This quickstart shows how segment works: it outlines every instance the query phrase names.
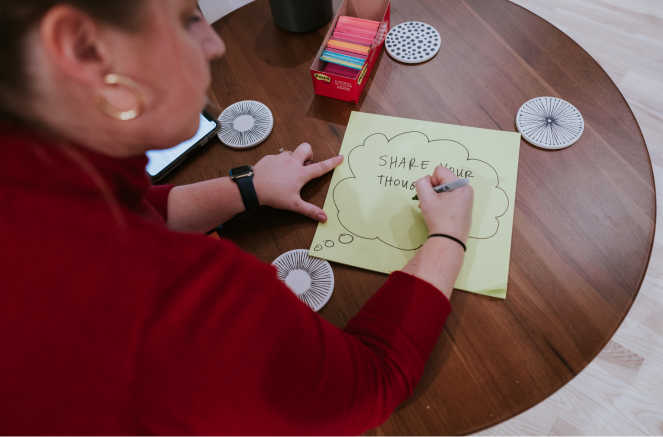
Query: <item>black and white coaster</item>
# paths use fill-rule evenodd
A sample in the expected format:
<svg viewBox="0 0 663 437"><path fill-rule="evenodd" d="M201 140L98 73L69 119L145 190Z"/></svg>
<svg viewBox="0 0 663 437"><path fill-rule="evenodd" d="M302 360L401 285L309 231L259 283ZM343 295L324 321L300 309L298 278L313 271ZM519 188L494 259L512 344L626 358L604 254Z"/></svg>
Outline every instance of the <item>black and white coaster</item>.
<svg viewBox="0 0 663 437"><path fill-rule="evenodd" d="M303 249L297 249L285 253L280 256L272 263L277 269L277 276L283 282L296 294L299 299L316 312L322 308L329 300L332 294L334 286L334 276L330 264L326 261L318 258L310 257L307 250Z"/></svg>
<svg viewBox="0 0 663 437"><path fill-rule="evenodd" d="M225 109L218 118L221 124L221 129L218 134L218 138L226 145L233 148L249 148L257 145L264 141L269 135L273 129L274 119L272 114L267 106L259 102L250 100L246 100L234 104Z"/></svg>
<svg viewBox="0 0 663 437"><path fill-rule="evenodd" d="M553 97L541 97L530 100L521 106L516 117L516 126L525 140L538 147L549 149L562 149L570 146L578 140L584 131L584 119L578 110L571 104L563 100Z"/></svg>
<svg viewBox="0 0 663 437"><path fill-rule="evenodd" d="M425 23L416 21L412 21L399 24L390 30L385 41L385 47L389 55L398 61L405 63L418 63L427 61L436 55L440 48L441 42L440 34L431 26Z"/></svg>

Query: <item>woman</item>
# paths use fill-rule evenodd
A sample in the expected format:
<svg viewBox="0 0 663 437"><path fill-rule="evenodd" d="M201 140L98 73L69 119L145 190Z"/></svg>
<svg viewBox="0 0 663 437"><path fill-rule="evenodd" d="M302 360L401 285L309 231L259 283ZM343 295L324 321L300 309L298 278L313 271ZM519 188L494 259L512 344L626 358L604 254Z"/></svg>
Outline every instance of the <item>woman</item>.
<svg viewBox="0 0 663 437"><path fill-rule="evenodd" d="M229 243L197 236L245 209L238 188L228 177L183 187L151 187L145 172L146 150L170 147L194 135L210 78L208 62L224 53L223 43L204 21L194 0L0 0L0 167L0 245L2 249L0 301L0 432L6 434L357 434L380 424L412 391L451 308L448 300L463 259L463 246L448 238L430 238L401 272L396 272L342 331L305 307L276 277L274 269ZM295 211L324 222L327 215L318 207L304 202L298 193L305 183L341 164L342 156L312 164L312 147L303 143L291 153L263 157L254 167L256 191L260 204ZM451 172L439 166L432 176L418 180L416 188L424 218L432 234L446 234L464 242L468 236L473 195L470 187L439 195L431 187L455 179Z"/></svg>

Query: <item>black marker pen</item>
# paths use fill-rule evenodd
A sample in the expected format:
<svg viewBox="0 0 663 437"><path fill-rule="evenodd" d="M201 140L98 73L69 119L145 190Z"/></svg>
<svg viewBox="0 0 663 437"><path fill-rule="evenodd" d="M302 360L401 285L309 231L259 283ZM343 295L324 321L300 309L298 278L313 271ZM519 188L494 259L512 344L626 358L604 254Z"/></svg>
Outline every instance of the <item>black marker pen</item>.
<svg viewBox="0 0 663 437"><path fill-rule="evenodd" d="M469 184L469 178L463 178L450 182L446 184L440 185L433 188L436 193L440 193L454 190L461 187L465 186ZM418 196L416 194L413 198L413 200L418 200Z"/></svg>

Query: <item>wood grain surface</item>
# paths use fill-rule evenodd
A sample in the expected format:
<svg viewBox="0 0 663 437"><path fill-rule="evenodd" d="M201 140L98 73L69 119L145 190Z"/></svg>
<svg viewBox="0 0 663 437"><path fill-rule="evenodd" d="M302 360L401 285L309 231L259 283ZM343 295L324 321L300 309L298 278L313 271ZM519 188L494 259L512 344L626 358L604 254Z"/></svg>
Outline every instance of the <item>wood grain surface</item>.
<svg viewBox="0 0 663 437"><path fill-rule="evenodd" d="M542 403L507 421L482 431L478 435L548 435L558 431L560 422L573 424L576 435L638 435L635 431L625 431L624 423L645 435L663 435L663 340L663 271L663 234L659 220L648 270L637 297L626 318L604 350L574 379ZM575 40L600 64L624 95L640 126L649 151L656 181L658 218L663 212L663 194L660 189L663 185L663 56L663 3L657 0L530 0L510 0L547 20ZM612 354L616 344L629 353Z"/></svg>
<svg viewBox="0 0 663 437"><path fill-rule="evenodd" d="M552 25L506 0L423 0L392 3L391 25L410 20L423 20L436 27L445 43L436 57L421 65L400 64L382 53L358 105L313 95L309 68L327 29L303 34L291 34L274 26L267 0L256 0L225 17L213 25L229 46L226 57L213 64L212 98L220 108L246 99L259 100L271 108L276 122L270 138L257 148L240 151L226 148L216 140L166 182L184 184L226 175L230 169L309 141L318 160L337 155L351 110L515 132L514 117L521 104L534 97L553 96L568 100L580 110L586 121L585 133L576 145L561 151L545 151L521 142L508 294L506 301L460 292L452 296L453 311L413 396L397 409L386 423L368 434L466 434L497 424L539 403L579 373L606 345L630 308L643 280L653 241L655 213L655 193L651 164L640 130L626 102L609 77L583 49ZM317 224L294 213L264 208L241 214L223 226L222 235L268 263L287 250L309 247ZM335 293L320 315L342 328L385 280L387 276L333 263L336 282ZM332 177L327 174L303 188L302 198L322 206ZM568 433L574 426L561 420L553 425L554 433Z"/></svg>

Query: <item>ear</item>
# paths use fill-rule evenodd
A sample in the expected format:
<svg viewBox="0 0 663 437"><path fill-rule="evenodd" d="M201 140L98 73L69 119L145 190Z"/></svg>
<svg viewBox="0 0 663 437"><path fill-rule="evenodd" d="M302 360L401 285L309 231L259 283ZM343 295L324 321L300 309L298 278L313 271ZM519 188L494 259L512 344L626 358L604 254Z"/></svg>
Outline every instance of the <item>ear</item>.
<svg viewBox="0 0 663 437"><path fill-rule="evenodd" d="M131 50L132 46L126 46L127 39L120 36L123 32L113 32L110 27L100 24L83 11L65 4L54 6L46 13L39 26L39 35L43 49L43 54L59 78L58 83L68 83L83 91L91 103L93 96L102 97L111 107L118 111L125 111L139 107L141 103L129 87L106 84L105 79L109 73L122 73L114 70L120 66L115 65L119 60L113 56L120 50Z"/></svg>
<svg viewBox="0 0 663 437"><path fill-rule="evenodd" d="M99 25L88 15L79 9L63 4L51 8L42 19L39 26L39 35L44 48L44 53L58 70L76 81L85 83L86 85L99 86L111 67L110 51L100 36Z"/></svg>

